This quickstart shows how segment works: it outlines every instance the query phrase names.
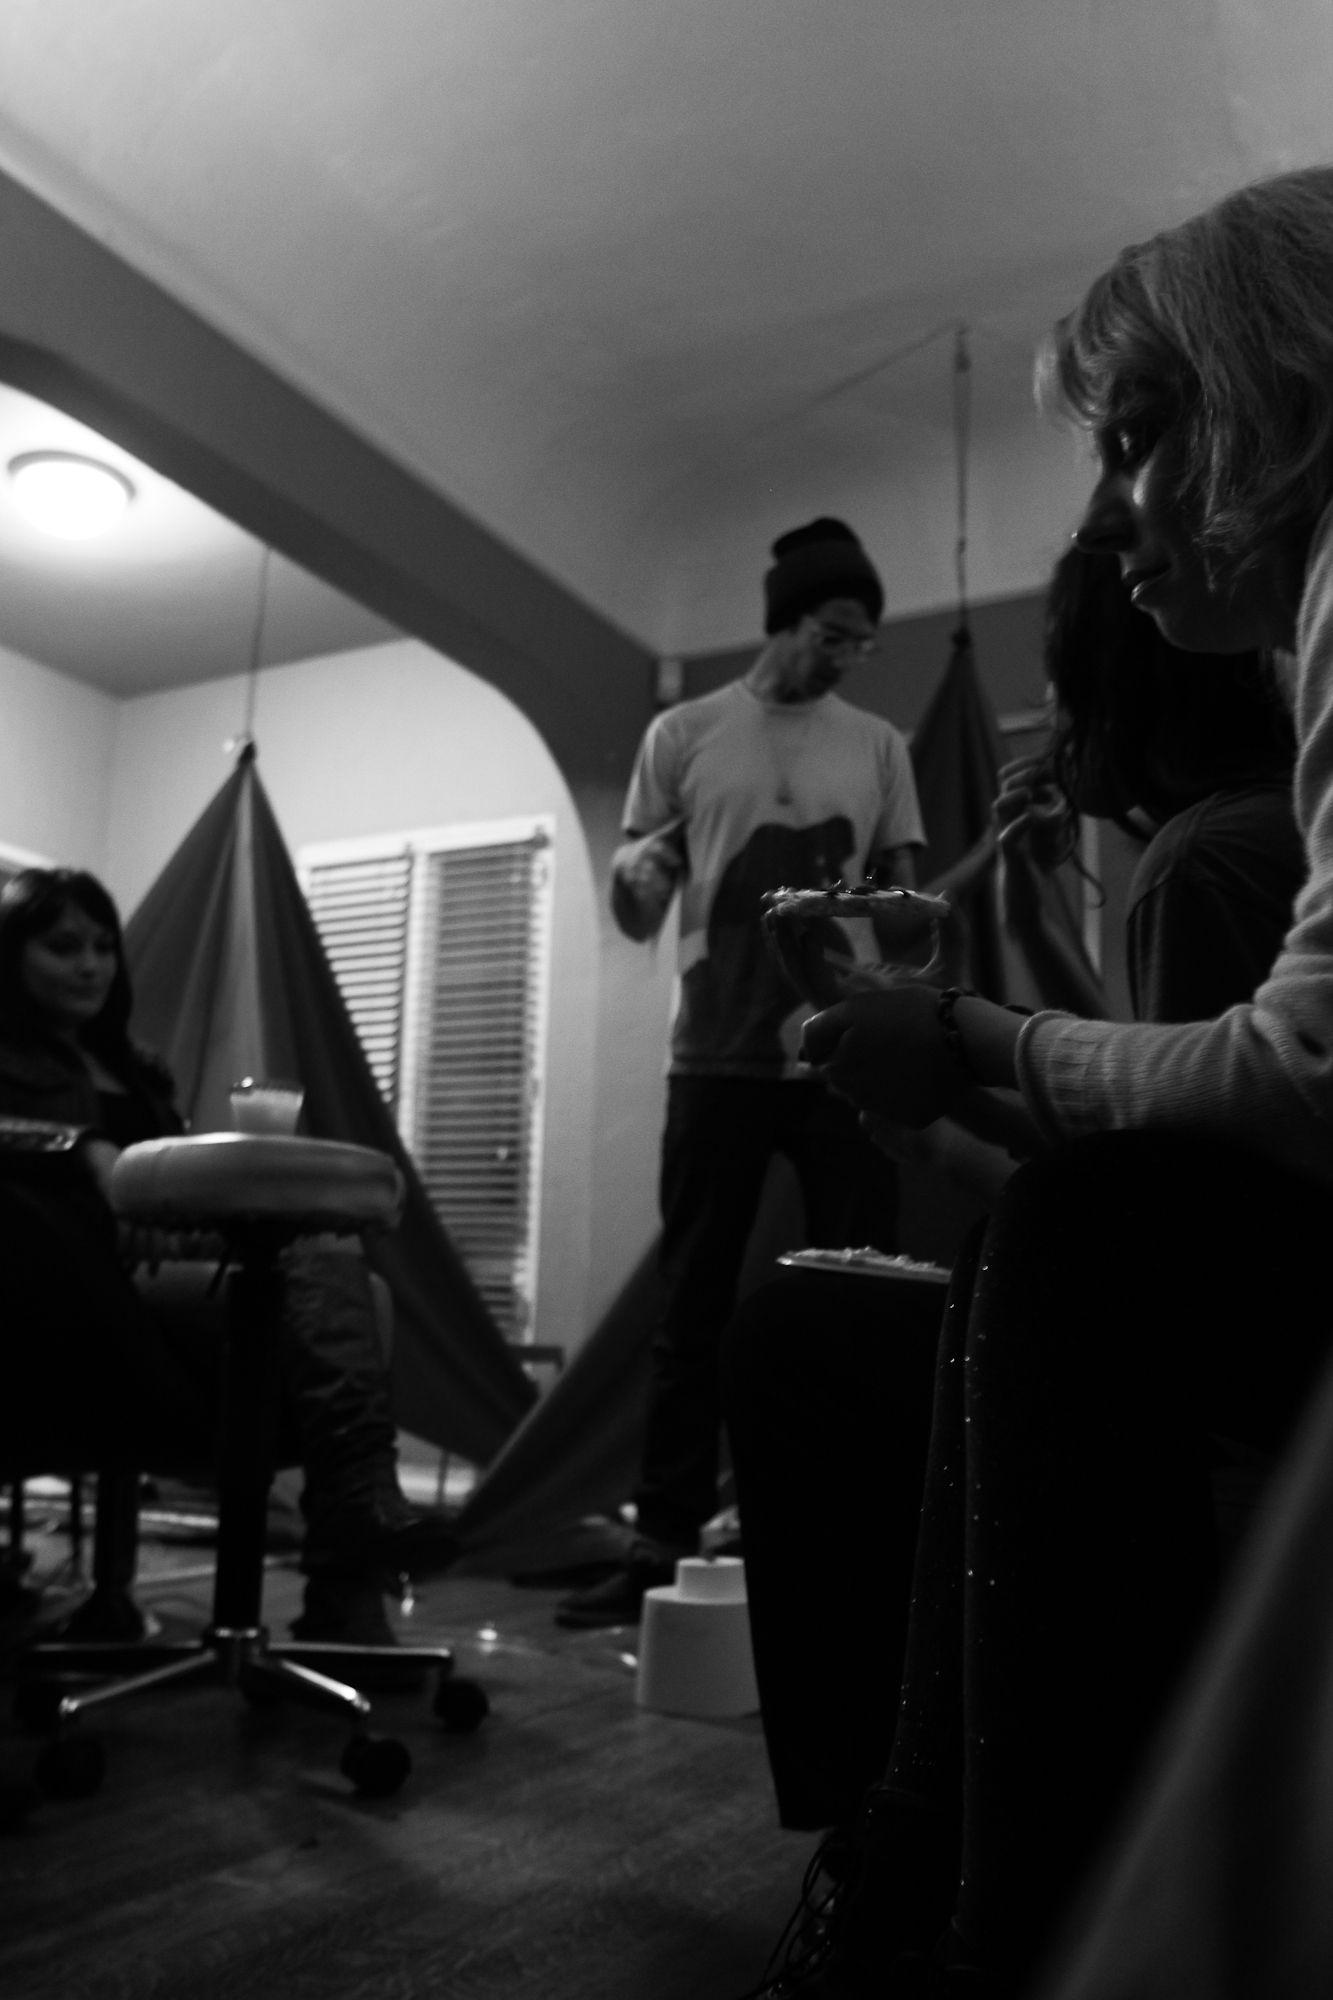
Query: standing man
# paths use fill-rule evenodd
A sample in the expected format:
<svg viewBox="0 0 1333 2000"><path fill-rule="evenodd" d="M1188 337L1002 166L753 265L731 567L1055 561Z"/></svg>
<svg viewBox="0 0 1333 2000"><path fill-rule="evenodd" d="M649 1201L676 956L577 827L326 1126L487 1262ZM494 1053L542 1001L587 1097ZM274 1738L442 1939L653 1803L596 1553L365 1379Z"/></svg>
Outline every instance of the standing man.
<svg viewBox="0 0 1333 2000"><path fill-rule="evenodd" d="M633 1544L624 1565L608 1579L562 1600L556 1622L583 1628L636 1621L646 1588L673 1581L676 1559L696 1552L700 1529L716 1510L720 1423L718 1353L771 1158L785 1153L799 1177L808 1240L821 1246L895 1248L896 1170L863 1136L855 1111L797 1063L796 1044L805 1007L771 955L761 930L762 897L774 888L853 884L874 873L897 886L914 886L914 849L924 838L906 742L891 724L843 701L836 690L848 670L875 652L883 585L857 538L844 523L825 516L778 538L764 582L766 643L745 677L659 715L641 744L629 788L622 845L613 859L611 901L617 924L635 941L656 935L676 888L681 892L679 992L673 1027L661 1169L660 1294Z"/></svg>

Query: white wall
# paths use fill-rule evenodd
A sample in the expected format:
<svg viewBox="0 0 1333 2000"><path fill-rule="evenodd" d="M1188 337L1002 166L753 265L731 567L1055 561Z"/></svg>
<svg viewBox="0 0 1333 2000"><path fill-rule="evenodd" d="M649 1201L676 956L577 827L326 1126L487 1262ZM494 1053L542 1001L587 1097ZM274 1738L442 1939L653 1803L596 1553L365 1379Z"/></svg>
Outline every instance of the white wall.
<svg viewBox="0 0 1333 2000"><path fill-rule="evenodd" d="M112 698L7 649L0 648L0 842L64 864L104 871L117 705Z"/></svg>
<svg viewBox="0 0 1333 2000"><path fill-rule="evenodd" d="M488 683L415 641L403 640L262 672L253 723L260 774L291 851L309 842L542 812L556 819L554 931L537 1337L577 1346L587 1330L597 925L592 879L583 832L564 781L536 729ZM232 768L225 744L241 730L246 713L246 684L238 678L144 696L119 705L106 868L108 882L129 912Z"/></svg>

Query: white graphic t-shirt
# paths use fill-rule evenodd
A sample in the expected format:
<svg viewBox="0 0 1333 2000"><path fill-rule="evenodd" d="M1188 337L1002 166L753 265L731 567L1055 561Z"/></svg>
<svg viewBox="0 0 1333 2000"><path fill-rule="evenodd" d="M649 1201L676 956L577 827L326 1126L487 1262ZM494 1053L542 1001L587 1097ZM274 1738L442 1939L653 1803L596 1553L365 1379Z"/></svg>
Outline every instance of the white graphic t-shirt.
<svg viewBox="0 0 1333 2000"><path fill-rule="evenodd" d="M769 1077L795 1074L800 1021L810 1009L796 994L765 944L760 924L763 894L779 886L814 887L860 882L879 851L925 841L906 741L893 725L830 694L810 703L786 704L763 700L739 681L662 713L647 730L631 778L624 815L626 834L641 835L679 825L688 863L681 891L678 993L671 1038L671 1072Z"/></svg>

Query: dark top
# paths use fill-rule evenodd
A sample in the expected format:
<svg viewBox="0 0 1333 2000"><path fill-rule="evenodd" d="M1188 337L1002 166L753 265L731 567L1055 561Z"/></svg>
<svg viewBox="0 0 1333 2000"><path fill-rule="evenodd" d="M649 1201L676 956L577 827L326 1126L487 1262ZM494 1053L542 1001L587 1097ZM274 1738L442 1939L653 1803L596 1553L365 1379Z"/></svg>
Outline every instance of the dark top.
<svg viewBox="0 0 1333 2000"><path fill-rule="evenodd" d="M172 1080L164 1065L146 1051L136 1051L132 1065L121 1077L125 1092L99 1092L79 1053L57 1038L44 1036L26 1027L0 1022L0 1116L47 1121L92 1130L123 1146L135 1140L181 1133L184 1124L175 1106Z"/></svg>
<svg viewBox="0 0 1333 2000"><path fill-rule="evenodd" d="M1290 782L1274 781L1235 791L1222 791L1180 812L1153 837L1138 863L1130 887L1126 932L1127 972L1135 1017L1155 1023L1206 1020L1253 996L1269 972L1291 919L1293 902L1306 876L1306 859L1294 818Z"/></svg>

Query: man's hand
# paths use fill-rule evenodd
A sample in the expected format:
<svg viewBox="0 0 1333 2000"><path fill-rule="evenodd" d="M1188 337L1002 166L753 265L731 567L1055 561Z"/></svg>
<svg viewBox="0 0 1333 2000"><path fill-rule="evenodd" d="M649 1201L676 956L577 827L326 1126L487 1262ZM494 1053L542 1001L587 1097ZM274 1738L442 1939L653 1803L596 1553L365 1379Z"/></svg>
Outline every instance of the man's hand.
<svg viewBox="0 0 1333 2000"><path fill-rule="evenodd" d="M661 928L677 885L686 869L678 830L663 829L621 844L612 860L611 903L613 915L622 932L636 942L653 938Z"/></svg>
<svg viewBox="0 0 1333 2000"><path fill-rule="evenodd" d="M801 1057L821 1072L829 1086L863 1110L916 1129L947 1113L960 1079L935 1018L939 996L934 988L906 981L898 985L846 999L805 1021L801 1041Z"/></svg>

